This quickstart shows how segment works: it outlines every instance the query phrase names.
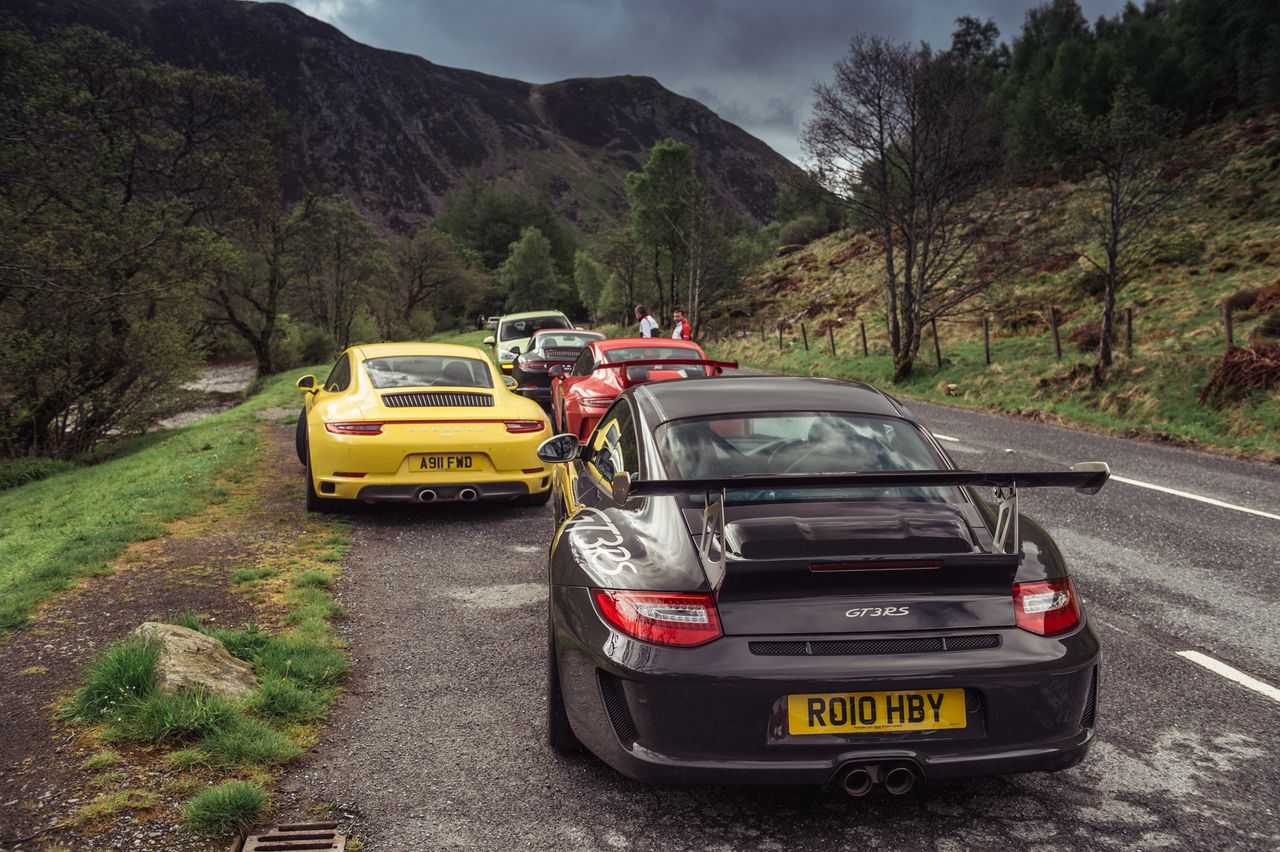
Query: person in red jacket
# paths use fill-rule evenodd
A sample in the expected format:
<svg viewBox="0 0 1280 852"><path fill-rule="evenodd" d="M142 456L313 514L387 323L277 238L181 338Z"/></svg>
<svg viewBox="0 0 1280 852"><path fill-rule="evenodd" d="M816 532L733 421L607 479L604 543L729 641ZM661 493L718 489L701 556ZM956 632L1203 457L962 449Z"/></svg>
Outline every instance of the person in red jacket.
<svg viewBox="0 0 1280 852"><path fill-rule="evenodd" d="M671 337L675 339L691 340L692 334L691 326L685 317L683 311L679 309L675 309L673 313L674 327Z"/></svg>

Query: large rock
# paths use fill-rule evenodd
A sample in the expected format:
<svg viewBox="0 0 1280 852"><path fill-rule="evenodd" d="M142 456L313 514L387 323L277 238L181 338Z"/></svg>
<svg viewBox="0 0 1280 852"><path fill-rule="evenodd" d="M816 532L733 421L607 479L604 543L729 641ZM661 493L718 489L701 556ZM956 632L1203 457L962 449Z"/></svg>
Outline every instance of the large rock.
<svg viewBox="0 0 1280 852"><path fill-rule="evenodd" d="M198 688L231 700L241 700L259 685L250 664L231 656L218 639L188 628L166 623L146 622L136 628L135 634L158 642L161 649L155 670L158 686L163 692L174 693L186 688Z"/></svg>

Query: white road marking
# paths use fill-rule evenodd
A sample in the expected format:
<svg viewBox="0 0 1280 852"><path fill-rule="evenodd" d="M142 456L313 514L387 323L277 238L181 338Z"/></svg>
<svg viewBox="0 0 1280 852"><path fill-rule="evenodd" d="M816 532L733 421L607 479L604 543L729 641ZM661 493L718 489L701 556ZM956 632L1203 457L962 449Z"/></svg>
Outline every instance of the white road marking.
<svg viewBox="0 0 1280 852"><path fill-rule="evenodd" d="M1228 665L1195 651L1185 650L1175 653L1182 657L1206 668L1236 683L1270 698L1280 703L1280 689L1258 680Z"/></svg>
<svg viewBox="0 0 1280 852"><path fill-rule="evenodd" d="M1113 473L1110 478L1115 481L1135 486L1149 489L1221 507L1251 514L1275 520L1280 520L1280 515L1260 510L1233 504L1188 492L1117 475Z"/></svg>
<svg viewBox="0 0 1280 852"><path fill-rule="evenodd" d="M1119 482L1165 493L1197 501L1216 506L1259 516L1274 520L1280 520L1280 514L1273 513L1234 504L1208 497L1188 492L1122 476L1112 473L1110 479ZM962 442L959 438L937 433L932 433L935 438L941 441L956 443ZM1006 449L1005 453L1013 453L1013 449Z"/></svg>

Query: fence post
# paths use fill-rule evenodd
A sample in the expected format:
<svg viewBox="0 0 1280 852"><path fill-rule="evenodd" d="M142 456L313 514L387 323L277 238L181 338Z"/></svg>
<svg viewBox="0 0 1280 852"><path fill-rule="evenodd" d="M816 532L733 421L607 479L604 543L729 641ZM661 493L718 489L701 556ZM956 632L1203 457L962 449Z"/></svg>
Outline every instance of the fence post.
<svg viewBox="0 0 1280 852"><path fill-rule="evenodd" d="M778 329L778 339L779 351L783 350L784 346L783 337L783 330L781 324L779 324Z"/></svg>
<svg viewBox="0 0 1280 852"><path fill-rule="evenodd" d="M802 334L803 343L805 351L809 351L809 343L807 337L807 332L804 323L801 323L800 326Z"/></svg>
<svg viewBox="0 0 1280 852"><path fill-rule="evenodd" d="M1227 350L1229 351L1235 348L1233 328L1232 305L1228 302L1224 302L1223 307L1223 319Z"/></svg>
<svg viewBox="0 0 1280 852"><path fill-rule="evenodd" d="M1056 360L1061 361L1062 356L1057 312L1056 307L1052 306L1049 309L1049 316L1051 324Z"/></svg>
<svg viewBox="0 0 1280 852"><path fill-rule="evenodd" d="M766 341L765 323L762 320L760 327L760 331L762 343Z"/></svg>
<svg viewBox="0 0 1280 852"><path fill-rule="evenodd" d="M940 349L940 345L936 323L936 318L931 319L931 327L935 352L936 367L941 370L942 364L942 358Z"/></svg>
<svg viewBox="0 0 1280 852"><path fill-rule="evenodd" d="M1133 339L1133 308L1128 306L1125 310L1126 334L1126 344L1125 349L1126 357L1132 357Z"/></svg>
<svg viewBox="0 0 1280 852"><path fill-rule="evenodd" d="M831 353L834 357L837 354L836 349L836 344L834 338L834 334L833 330L834 326L828 326L828 330Z"/></svg>
<svg viewBox="0 0 1280 852"><path fill-rule="evenodd" d="M989 319L985 314L982 319L982 323L984 350L984 354L985 364L989 366L991 363L990 346L989 331Z"/></svg>
<svg viewBox="0 0 1280 852"><path fill-rule="evenodd" d="M865 321L860 321L860 325L861 341L864 354L866 358L869 354L865 326Z"/></svg>

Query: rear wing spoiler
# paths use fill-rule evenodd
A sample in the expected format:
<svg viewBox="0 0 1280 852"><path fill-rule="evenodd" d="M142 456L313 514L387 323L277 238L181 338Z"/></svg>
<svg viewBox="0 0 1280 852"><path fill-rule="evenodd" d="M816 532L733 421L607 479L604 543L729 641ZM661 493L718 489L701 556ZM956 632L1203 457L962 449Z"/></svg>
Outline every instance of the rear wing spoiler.
<svg viewBox="0 0 1280 852"><path fill-rule="evenodd" d="M1096 494L1109 480L1110 470L1106 462L1077 463L1068 471L1036 472L984 472L961 470L939 470L820 474L792 474L733 476L710 479L630 481L621 473L613 480L613 499L619 506L631 497L675 496L702 492L705 496L702 543L703 557L709 560L711 543L718 531L723 541L725 497L729 490L750 490L903 487L993 487L998 512L993 544L997 553L1018 554L1020 547L1017 498L1017 488L1069 487L1085 495ZM718 492L721 499L713 502L712 495ZM721 551L718 561L723 562L725 554Z"/></svg>
<svg viewBox="0 0 1280 852"><path fill-rule="evenodd" d="M737 369L739 364L735 361L723 361L695 358L685 359L656 359L632 360L617 362L605 362L596 367L594 371L610 369L624 369L620 375L621 383L624 388L641 383L628 378L625 368L636 366L656 367L675 366L704 366L709 368L730 369Z"/></svg>

